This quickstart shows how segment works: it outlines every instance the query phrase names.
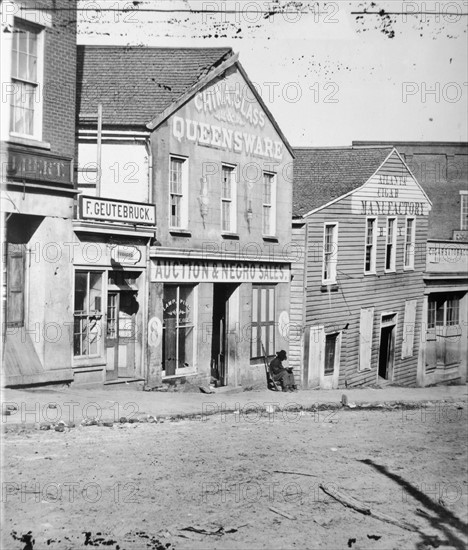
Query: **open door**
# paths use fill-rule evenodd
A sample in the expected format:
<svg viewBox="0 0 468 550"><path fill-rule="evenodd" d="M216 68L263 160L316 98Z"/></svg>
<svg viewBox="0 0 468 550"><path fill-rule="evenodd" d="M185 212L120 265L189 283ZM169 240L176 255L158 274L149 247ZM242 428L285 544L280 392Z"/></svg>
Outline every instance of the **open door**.
<svg viewBox="0 0 468 550"><path fill-rule="evenodd" d="M107 366L106 369L106 379L111 380L124 377L134 377L135 373L136 318L136 314L138 310L138 304L135 291L108 291L107 314L106 347Z"/></svg>

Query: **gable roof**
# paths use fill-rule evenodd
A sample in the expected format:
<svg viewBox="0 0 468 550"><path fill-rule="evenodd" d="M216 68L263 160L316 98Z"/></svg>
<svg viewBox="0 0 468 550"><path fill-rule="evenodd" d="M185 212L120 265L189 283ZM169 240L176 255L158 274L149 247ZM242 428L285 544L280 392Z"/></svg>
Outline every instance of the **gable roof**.
<svg viewBox="0 0 468 550"><path fill-rule="evenodd" d="M296 218L304 216L313 210L345 195L364 185L369 178L374 174L393 150L392 146L385 147L345 147L329 148L301 147L293 148L295 157L294 163L293 204L293 217Z"/></svg>
<svg viewBox="0 0 468 550"><path fill-rule="evenodd" d="M155 116L161 113L214 68L233 55L232 48L156 48L113 46L96 46L80 45L77 54L77 114L89 114L97 113L98 102L103 104L103 125L130 126L146 126Z"/></svg>

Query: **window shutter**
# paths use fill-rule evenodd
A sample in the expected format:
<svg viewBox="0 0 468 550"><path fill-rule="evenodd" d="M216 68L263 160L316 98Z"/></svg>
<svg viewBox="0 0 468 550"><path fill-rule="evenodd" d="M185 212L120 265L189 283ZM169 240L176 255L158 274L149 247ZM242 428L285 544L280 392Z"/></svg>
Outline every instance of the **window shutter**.
<svg viewBox="0 0 468 550"><path fill-rule="evenodd" d="M368 308L361 308L359 334L360 338L359 351L359 369L360 371L372 368L371 367L372 340L373 332L374 307Z"/></svg>
<svg viewBox="0 0 468 550"><path fill-rule="evenodd" d="M308 374L308 385L311 387L320 384L320 373L322 364L324 360L325 344L325 331L323 325L319 325L310 327L309 340Z"/></svg>
<svg viewBox="0 0 468 550"><path fill-rule="evenodd" d="M12 326L24 326L24 290L25 276L24 272L25 266L25 246L21 244L8 244L7 269L7 325Z"/></svg>
<svg viewBox="0 0 468 550"><path fill-rule="evenodd" d="M402 359L407 358L413 356L414 342L415 322L416 318L417 300L415 299L413 300L407 300L405 303L404 324L403 329L402 354Z"/></svg>

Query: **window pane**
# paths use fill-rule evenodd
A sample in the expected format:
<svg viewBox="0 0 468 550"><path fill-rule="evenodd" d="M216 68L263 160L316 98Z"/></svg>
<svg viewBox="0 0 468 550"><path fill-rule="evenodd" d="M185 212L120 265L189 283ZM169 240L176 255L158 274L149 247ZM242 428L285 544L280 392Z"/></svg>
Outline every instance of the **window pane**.
<svg viewBox="0 0 468 550"><path fill-rule="evenodd" d="M75 302L74 308L75 312L87 312L87 306L86 302L87 292L87 272L75 272Z"/></svg>
<svg viewBox="0 0 468 550"><path fill-rule="evenodd" d="M193 357L193 334L194 330L193 327L188 327L184 328L180 328L178 332L178 368L187 368L192 367Z"/></svg>
<svg viewBox="0 0 468 550"><path fill-rule="evenodd" d="M175 321L177 314L177 299L176 301L177 293L177 286L164 285L163 310L163 314L164 324L167 320L174 319Z"/></svg>
<svg viewBox="0 0 468 550"><path fill-rule="evenodd" d="M269 312L268 321L274 321L274 290L275 289L271 288L268 290L269 296L268 295L269 300Z"/></svg>
<svg viewBox="0 0 468 550"><path fill-rule="evenodd" d="M193 294L193 287L189 286L179 286L179 302L178 306L179 310L179 324L188 324L193 322L192 310Z"/></svg>
<svg viewBox="0 0 468 550"><path fill-rule="evenodd" d="M253 288L252 293L252 322L257 322L258 318L258 297L259 291L257 288Z"/></svg>
<svg viewBox="0 0 468 550"><path fill-rule="evenodd" d="M90 295L89 310L90 312L101 313L102 311L102 273L90 272Z"/></svg>
<svg viewBox="0 0 468 550"><path fill-rule="evenodd" d="M260 321L262 322L267 321L267 305L266 301L267 295L267 289L263 288L261 290L261 306Z"/></svg>

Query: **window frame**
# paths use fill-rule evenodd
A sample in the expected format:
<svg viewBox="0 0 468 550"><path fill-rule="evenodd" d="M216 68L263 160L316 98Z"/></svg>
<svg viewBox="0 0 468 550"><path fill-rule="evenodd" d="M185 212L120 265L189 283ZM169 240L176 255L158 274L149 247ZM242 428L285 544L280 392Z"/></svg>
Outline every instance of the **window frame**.
<svg viewBox="0 0 468 550"><path fill-rule="evenodd" d="M460 231L468 231L468 190L460 190Z"/></svg>
<svg viewBox="0 0 468 550"><path fill-rule="evenodd" d="M389 273L396 271L396 257L397 235L398 217L388 217L387 220L386 231L385 254L385 271ZM391 233L391 242L389 242L390 228L390 222L393 221L393 227ZM389 251L389 246L391 246L390 253L390 267L388 267Z"/></svg>
<svg viewBox="0 0 468 550"><path fill-rule="evenodd" d="M176 287L177 312L179 310L180 302L180 287L188 287L191 289L192 303L192 318L191 323L181 325L179 322L179 314L176 315L176 338L175 342L176 356L176 362L175 373L167 375L165 366L162 361L163 355L161 355L161 370L163 379L167 379L197 373L197 341L198 335L197 326L198 312L197 308L198 304L198 285L187 283L173 283L164 282L163 287L163 309L164 307L164 287ZM192 365L187 368L180 368L178 365L179 343L179 332L181 328L189 328L191 327L193 331L192 337L193 339L192 346L193 350L192 359ZM161 352L162 354L162 346L165 346L165 334L166 328L164 325L165 321L163 312L162 319L162 331Z"/></svg>
<svg viewBox="0 0 468 550"><path fill-rule="evenodd" d="M169 176L168 180L169 184L168 190L169 210L168 216L169 228L170 230L187 229L188 225L188 179L189 161L188 157L171 154L169 156ZM172 177L173 172L172 167L172 161L175 161L181 165L181 183L180 181L181 188L180 193L172 193L172 186L173 182ZM174 225L172 220L173 220L172 208L173 204L173 196L179 196L181 200L179 206L180 210L179 215L179 225Z"/></svg>
<svg viewBox="0 0 468 550"><path fill-rule="evenodd" d="M416 226L416 217L405 217L405 234L404 239L403 258L403 262L404 270L415 270L415 248ZM408 222L412 221L411 232L411 236L408 242ZM412 252L408 253L408 247L412 248ZM409 258L409 264L407 261Z"/></svg>
<svg viewBox="0 0 468 550"><path fill-rule="evenodd" d="M226 163L222 163L221 170L221 193L220 202L221 210L220 214L221 220L221 232L229 234L237 232L237 186L238 172L237 167L238 166ZM228 170L230 174L230 197L224 197L224 174L225 170ZM229 204L229 228L224 227L224 204Z"/></svg>
<svg viewBox="0 0 468 550"><path fill-rule="evenodd" d="M105 270L94 270L78 268L74 270L73 315L73 349L72 351L74 360L90 359L103 357L103 345L105 332L103 324L107 311L107 299L105 289ZM80 333L75 332L75 327L77 318L83 319L87 319L86 330L89 350L90 341L89 334L89 321L90 317L94 317L98 318L97 327L97 353L85 353L75 354L75 338L79 335L84 334L80 323ZM100 275L101 279L100 284L100 313L96 314L94 309L94 315L90 312L93 311L89 308L90 290L90 279L91 273ZM86 290L86 312L77 313L76 306L76 277L77 273L84 273L87 275ZM82 343L80 343L80 351L82 347Z"/></svg>
<svg viewBox="0 0 468 550"><path fill-rule="evenodd" d="M250 360L254 361L263 357L262 343L263 343L267 357L274 357L275 353L276 337L276 310L277 304L276 285L272 284L252 284L251 330L250 345ZM264 342L261 337L263 326L272 331L273 337L271 348L270 350L270 341ZM265 290L266 297L265 310L267 319L262 321L262 300L263 290ZM270 290L273 290L273 317L269 320L270 314ZM255 322L253 314L255 302L257 309ZM256 302L254 299L254 292L258 292ZM254 339L254 328L257 334L255 341Z"/></svg>
<svg viewBox="0 0 468 550"><path fill-rule="evenodd" d="M376 273L377 244L378 222L378 216L366 216L365 230L364 263L364 275L375 275ZM368 230L370 221L374 222L373 226L372 241L371 245L368 242ZM368 248L370 245L370 266L367 270L367 264Z"/></svg>
<svg viewBox="0 0 468 550"><path fill-rule="evenodd" d="M429 295L428 299L427 314L427 328L430 330L435 330L440 327L460 326L460 296L453 294L441 294L435 293ZM442 320L438 319L437 312L442 312ZM454 316L453 312L457 312Z"/></svg>
<svg viewBox="0 0 468 550"><path fill-rule="evenodd" d="M15 17L13 19L13 30L11 42L10 59L10 79L12 87L16 86L20 83L28 87L32 87L34 91L26 94L31 97L32 113L32 132L28 133L19 131L13 128L13 124L15 108L14 100L17 93L12 93L9 103L8 134L14 138L34 140L41 141L43 133L43 93L44 71L45 39L45 27L36 23L30 21L26 18ZM14 29L21 29L29 34L36 34L36 56L35 79L26 78L19 75L14 72ZM22 53L18 49L18 54Z"/></svg>
<svg viewBox="0 0 468 550"><path fill-rule="evenodd" d="M262 175L262 235L265 237L272 237L276 236L276 197L277 175L275 172L264 171ZM269 177L271 182L269 197L270 202L266 202L265 199L266 177ZM265 223L265 209L268 209L269 217L268 231L265 231L266 228Z"/></svg>
<svg viewBox="0 0 468 550"><path fill-rule="evenodd" d="M324 222L323 234L322 257L322 285L336 284L337 278L338 245L338 238L339 222ZM327 230L328 226L333 228L332 237L332 246L335 250L330 253L327 252L326 239ZM325 278L326 255L331 254L331 260L329 264L331 277Z"/></svg>

